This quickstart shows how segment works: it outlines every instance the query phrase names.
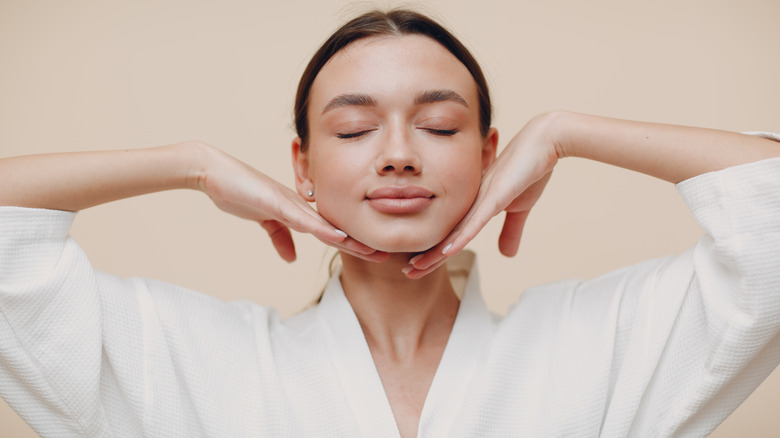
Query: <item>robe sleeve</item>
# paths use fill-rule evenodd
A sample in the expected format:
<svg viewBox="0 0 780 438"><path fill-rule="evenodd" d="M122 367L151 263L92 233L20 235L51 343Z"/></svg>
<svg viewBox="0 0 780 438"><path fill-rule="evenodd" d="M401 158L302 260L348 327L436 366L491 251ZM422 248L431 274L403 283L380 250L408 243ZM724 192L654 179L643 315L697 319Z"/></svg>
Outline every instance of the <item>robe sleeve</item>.
<svg viewBox="0 0 780 438"><path fill-rule="evenodd" d="M0 396L42 436L74 437L97 436L238 436L236 429L250 427L232 418L252 410L256 418L263 408L257 404L258 384L245 376L260 376L258 350L257 336L267 339L268 309L242 302L229 303L173 285L140 278L122 279L94 270L80 246L68 235L75 213L14 207L0 207ZM227 413L219 406L238 405ZM262 357L271 357L265 350Z"/></svg>
<svg viewBox="0 0 780 438"><path fill-rule="evenodd" d="M100 370L102 329L100 319L100 304L96 292L97 286L92 270L80 249L67 235L75 213L0 206L0 354L0 395L28 422L37 418L45 418L45 422L39 422L35 430L42 435L55 432L65 436L89 435L94 436L109 434L105 424L98 419L102 414L98 392Z"/></svg>
<svg viewBox="0 0 780 438"><path fill-rule="evenodd" d="M615 342L610 397L602 432L608 436L703 436L709 433L733 411L780 363L780 190L780 157L704 174L679 183L677 188L706 234L693 248L679 256L659 260L642 280L625 282L626 287L619 292L621 299ZM593 287L586 282L580 288Z"/></svg>

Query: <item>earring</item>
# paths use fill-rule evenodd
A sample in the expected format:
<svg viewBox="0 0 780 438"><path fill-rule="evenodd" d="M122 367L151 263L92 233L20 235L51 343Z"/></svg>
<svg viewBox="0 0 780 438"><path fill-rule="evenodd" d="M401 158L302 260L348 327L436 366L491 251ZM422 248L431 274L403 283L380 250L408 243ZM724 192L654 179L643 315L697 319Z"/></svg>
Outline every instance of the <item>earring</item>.
<svg viewBox="0 0 780 438"><path fill-rule="evenodd" d="M306 193L307 196L311 198L312 197L314 196L314 192L312 190L308 190Z"/></svg>

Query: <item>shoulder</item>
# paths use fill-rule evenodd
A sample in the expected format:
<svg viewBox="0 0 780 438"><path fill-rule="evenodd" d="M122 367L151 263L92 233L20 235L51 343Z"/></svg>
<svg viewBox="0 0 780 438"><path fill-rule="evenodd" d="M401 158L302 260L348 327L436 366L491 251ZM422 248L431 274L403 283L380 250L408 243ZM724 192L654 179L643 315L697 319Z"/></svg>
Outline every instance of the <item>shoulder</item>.
<svg viewBox="0 0 780 438"><path fill-rule="evenodd" d="M597 327L612 328L617 324L633 319L642 300L664 295L670 303L685 295L693 275L692 254L690 250L684 254L647 260L615 270L590 280L574 279L539 285L525 290L500 324L511 330L552 331L573 331L592 330Z"/></svg>

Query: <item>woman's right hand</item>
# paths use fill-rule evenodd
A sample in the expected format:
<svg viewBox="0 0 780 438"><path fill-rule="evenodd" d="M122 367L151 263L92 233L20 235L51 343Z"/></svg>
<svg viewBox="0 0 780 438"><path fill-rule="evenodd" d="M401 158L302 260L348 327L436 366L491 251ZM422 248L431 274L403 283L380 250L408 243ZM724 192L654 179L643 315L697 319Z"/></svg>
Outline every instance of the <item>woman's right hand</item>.
<svg viewBox="0 0 780 438"><path fill-rule="evenodd" d="M284 260L291 261L295 259L295 249L289 229L311 234L327 244L353 255L372 261L384 261L388 256L350 238L337 230L308 205L304 199L290 189L227 154L201 142L189 141L165 146L141 149L32 155L0 159L0 205L75 211L112 201L159 191L187 188L205 192L219 208L234 215L260 223L270 236L277 251Z"/></svg>
<svg viewBox="0 0 780 438"><path fill-rule="evenodd" d="M353 239L330 224L297 193L248 165L209 145L200 145L205 152L205 166L195 172L195 176L190 185L207 194L218 208L233 215L257 222L265 229L280 257L289 262L295 260L296 256L295 248L290 229L304 233L310 233L322 242L339 250L369 261L382 262L388 258L389 254L377 251Z"/></svg>

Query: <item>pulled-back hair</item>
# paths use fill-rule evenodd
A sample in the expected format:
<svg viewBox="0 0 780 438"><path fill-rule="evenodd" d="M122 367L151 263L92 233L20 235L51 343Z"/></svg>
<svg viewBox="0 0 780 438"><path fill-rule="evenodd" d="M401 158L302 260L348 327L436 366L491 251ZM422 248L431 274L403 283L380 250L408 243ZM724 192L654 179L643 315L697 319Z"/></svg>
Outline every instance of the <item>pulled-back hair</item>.
<svg viewBox="0 0 780 438"><path fill-rule="evenodd" d="M310 92L315 78L327 62L337 53L352 42L364 38L382 36L424 35L438 42L457 58L468 70L476 82L479 102L480 130L483 137L487 135L491 121L492 110L487 83L479 65L465 46L446 29L428 17L419 13L402 9L396 9L385 12L377 10L365 13L349 21L331 35L313 56L302 75L297 91L295 102L295 128L302 141L301 148L304 152L307 148L309 129L307 116Z"/></svg>

